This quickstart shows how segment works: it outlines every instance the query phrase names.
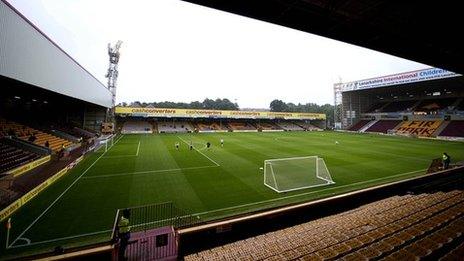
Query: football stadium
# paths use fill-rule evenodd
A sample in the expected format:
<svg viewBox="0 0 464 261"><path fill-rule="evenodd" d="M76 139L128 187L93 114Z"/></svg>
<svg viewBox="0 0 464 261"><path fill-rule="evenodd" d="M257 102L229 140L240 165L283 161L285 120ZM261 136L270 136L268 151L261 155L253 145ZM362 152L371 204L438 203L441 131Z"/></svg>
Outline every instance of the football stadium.
<svg viewBox="0 0 464 261"><path fill-rule="evenodd" d="M120 42L109 46L108 84L103 84L8 2L1 0L0 5L0 223L0 260L298 260L462 260L464 253L464 82L461 51L455 49L454 42L446 50L446 41L424 43L422 48L418 42L405 41L403 45L390 44L386 47L373 40L366 44L369 48L436 65L426 69L333 84L334 102L331 115L321 112L244 110L160 107L147 104L115 104ZM346 26L358 32L347 36L342 26L324 30L343 15L363 21L384 8L391 10L394 4L381 1L375 7L360 1L348 1L351 5L322 6L319 1L303 1L290 5L284 1L237 1L227 4L223 1L186 1L361 45L365 28L353 20ZM370 25L396 29L397 23L378 20ZM289 12L286 20L257 6ZM305 25L306 21L318 21L322 26L313 28ZM389 44L388 33L379 33L378 38ZM397 17L411 15L403 5ZM326 8L333 12L331 18L318 13ZM355 15L357 8L371 11Z"/></svg>

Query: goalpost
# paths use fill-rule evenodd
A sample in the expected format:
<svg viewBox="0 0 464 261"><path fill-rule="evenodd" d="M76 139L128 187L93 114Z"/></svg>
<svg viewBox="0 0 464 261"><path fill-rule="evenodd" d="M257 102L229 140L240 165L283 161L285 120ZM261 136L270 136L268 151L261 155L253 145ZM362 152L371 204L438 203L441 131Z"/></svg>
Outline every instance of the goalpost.
<svg viewBox="0 0 464 261"><path fill-rule="evenodd" d="M305 157L298 157L264 160L264 185L279 193L327 185L335 184L331 177L330 173L323 159L317 156L309 156Z"/></svg>
<svg viewBox="0 0 464 261"><path fill-rule="evenodd" d="M95 150L96 151L103 147L105 152L109 150L114 144L114 135L112 135L106 139L98 140L97 139L97 144Z"/></svg>

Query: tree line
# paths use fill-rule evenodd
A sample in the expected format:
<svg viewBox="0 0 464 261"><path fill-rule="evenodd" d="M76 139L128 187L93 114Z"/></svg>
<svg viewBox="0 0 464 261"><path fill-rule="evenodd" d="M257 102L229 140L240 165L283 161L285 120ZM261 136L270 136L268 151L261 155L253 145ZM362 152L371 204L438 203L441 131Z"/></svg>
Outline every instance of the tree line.
<svg viewBox="0 0 464 261"><path fill-rule="evenodd" d="M326 114L327 120L332 126L334 119L334 106L330 104L319 105L315 103L309 103L303 104L299 103L297 104L291 103L287 103L281 100L275 99L270 104L270 110L276 112L301 112L318 113L322 113Z"/></svg>
<svg viewBox="0 0 464 261"><path fill-rule="evenodd" d="M202 101L203 102L198 101L194 101L189 103L179 102L171 102L167 101L161 102L141 102L137 101L129 103L123 102L118 104L117 106L132 107L143 107L166 108L191 109L201 109L224 110L239 110L238 104L232 102L226 98L222 99L218 98L214 100L207 98Z"/></svg>

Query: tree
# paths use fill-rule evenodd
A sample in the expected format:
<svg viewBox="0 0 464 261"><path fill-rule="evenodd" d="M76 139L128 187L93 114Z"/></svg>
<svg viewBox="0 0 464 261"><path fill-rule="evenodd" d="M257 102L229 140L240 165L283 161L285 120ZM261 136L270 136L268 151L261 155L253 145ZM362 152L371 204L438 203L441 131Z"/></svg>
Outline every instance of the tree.
<svg viewBox="0 0 464 261"><path fill-rule="evenodd" d="M285 112L283 111L292 112L300 112L317 113L321 113L325 114L328 122L332 125L334 122L334 106L329 104L319 105L315 103L310 103L302 104L300 103L296 105L293 103L286 103L280 100L276 99L270 103L270 110L277 112Z"/></svg>
<svg viewBox="0 0 464 261"><path fill-rule="evenodd" d="M275 99L270 104L270 110L274 112L279 112L288 111L288 107L286 103L281 100Z"/></svg>

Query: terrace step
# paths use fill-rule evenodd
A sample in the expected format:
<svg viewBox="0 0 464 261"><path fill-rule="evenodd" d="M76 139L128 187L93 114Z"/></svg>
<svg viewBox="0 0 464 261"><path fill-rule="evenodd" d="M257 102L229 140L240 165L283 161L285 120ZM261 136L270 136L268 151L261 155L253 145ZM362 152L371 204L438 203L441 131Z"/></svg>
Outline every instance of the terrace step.
<svg viewBox="0 0 464 261"><path fill-rule="evenodd" d="M379 121L380 120L373 120L371 121L364 126L358 131L360 132L364 132L368 129L373 125Z"/></svg>

